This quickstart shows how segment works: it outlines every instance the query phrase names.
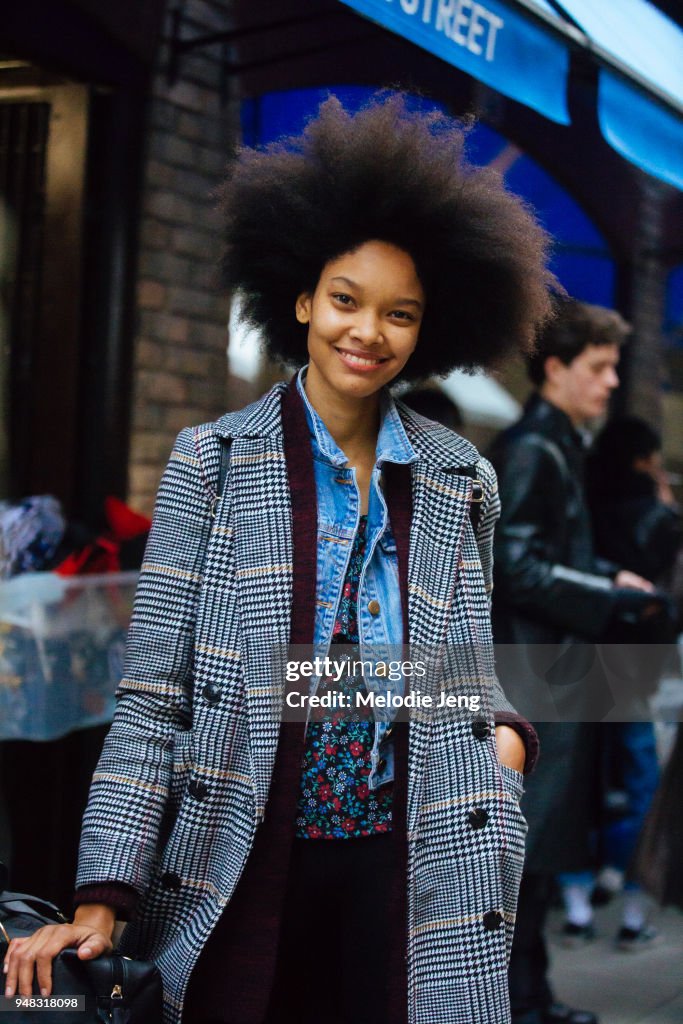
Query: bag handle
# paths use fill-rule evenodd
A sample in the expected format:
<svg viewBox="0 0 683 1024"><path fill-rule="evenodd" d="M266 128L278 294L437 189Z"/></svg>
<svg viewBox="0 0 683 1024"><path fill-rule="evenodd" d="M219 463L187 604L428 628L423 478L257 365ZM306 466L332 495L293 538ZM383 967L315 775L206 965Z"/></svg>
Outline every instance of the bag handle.
<svg viewBox="0 0 683 1024"><path fill-rule="evenodd" d="M484 498L484 490L483 485L477 474L478 470L476 465L459 466L456 472L460 475L466 476L472 479L473 483L470 500L469 515L476 538L481 513L481 509Z"/></svg>
<svg viewBox="0 0 683 1024"><path fill-rule="evenodd" d="M230 460L231 444L230 439L220 439L220 455L219 472L216 489L216 494L214 498L211 510L212 517L215 517L217 505L222 498L228 472Z"/></svg>

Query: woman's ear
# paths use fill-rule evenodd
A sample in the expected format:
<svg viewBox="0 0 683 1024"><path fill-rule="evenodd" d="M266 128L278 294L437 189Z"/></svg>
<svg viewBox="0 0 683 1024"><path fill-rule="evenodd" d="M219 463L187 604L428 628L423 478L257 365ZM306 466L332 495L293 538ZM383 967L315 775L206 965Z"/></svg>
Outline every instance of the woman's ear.
<svg viewBox="0 0 683 1024"><path fill-rule="evenodd" d="M310 322L311 297L309 293L305 292L299 295L296 301L296 317L299 323L306 324Z"/></svg>

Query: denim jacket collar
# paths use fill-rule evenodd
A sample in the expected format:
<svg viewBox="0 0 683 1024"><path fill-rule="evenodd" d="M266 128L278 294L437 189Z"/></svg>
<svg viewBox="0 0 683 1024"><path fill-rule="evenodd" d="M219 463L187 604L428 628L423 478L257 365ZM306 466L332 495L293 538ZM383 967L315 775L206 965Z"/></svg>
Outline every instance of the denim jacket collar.
<svg viewBox="0 0 683 1024"><path fill-rule="evenodd" d="M380 427L376 449L377 463L389 462L407 464L417 460L417 456L409 441L392 397L387 389L383 389L381 395L380 418ZM343 467L348 460L345 454L335 442L321 418L308 399L304 385L307 368L307 364L297 373L296 386L303 400L310 431L319 454L337 467Z"/></svg>
<svg viewBox="0 0 683 1024"><path fill-rule="evenodd" d="M420 415L401 402L389 396L394 411L419 464L456 472L459 468L478 463L480 456L476 449L469 441L443 426ZM281 405L282 397L289 385L285 380L277 383L265 395L241 410L225 414L217 420L212 428L219 437L229 438L266 437L282 434Z"/></svg>

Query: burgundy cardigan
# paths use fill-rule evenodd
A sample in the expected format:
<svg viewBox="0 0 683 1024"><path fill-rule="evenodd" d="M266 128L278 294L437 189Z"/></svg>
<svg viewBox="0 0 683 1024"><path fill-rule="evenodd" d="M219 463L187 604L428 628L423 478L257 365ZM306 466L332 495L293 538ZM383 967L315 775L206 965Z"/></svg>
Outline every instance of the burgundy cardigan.
<svg viewBox="0 0 683 1024"><path fill-rule="evenodd" d="M265 819L257 831L254 845L234 894L203 949L190 979L185 1008L190 1020L205 1018L232 1024L261 1024L265 1016L275 971L281 911L284 899L294 832L304 730L302 723L284 723L281 728ZM316 489L308 425L304 405L293 381L282 401L282 416L286 458L293 513L293 598L290 643L310 645L314 633L316 567L317 508L310 498ZM406 819L408 743L407 723L398 723L394 732L395 769L391 836L394 849L394 876L392 884L392 942L388 977L392 977L390 1019L400 1024L407 1020L407 913L406 898L407 854ZM412 511L410 466L389 463L385 467L385 495L397 549L405 645L408 641L407 570ZM103 882L78 888L74 903L101 902L114 906L123 920L134 915L137 893L126 884ZM495 721L515 727L526 745L526 772L534 767L539 744L533 728L521 717L502 713Z"/></svg>

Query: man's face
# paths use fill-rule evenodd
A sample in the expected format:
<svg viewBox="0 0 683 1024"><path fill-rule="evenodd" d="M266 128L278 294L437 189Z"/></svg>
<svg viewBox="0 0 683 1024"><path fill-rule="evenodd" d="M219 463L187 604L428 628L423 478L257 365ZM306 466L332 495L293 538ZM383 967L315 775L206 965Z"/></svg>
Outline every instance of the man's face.
<svg viewBox="0 0 683 1024"><path fill-rule="evenodd" d="M576 426L590 420L606 414L610 393L620 382L615 370L621 353L618 344L589 345L566 366L556 357L549 357L546 361L546 381L543 393L550 401L564 411Z"/></svg>

